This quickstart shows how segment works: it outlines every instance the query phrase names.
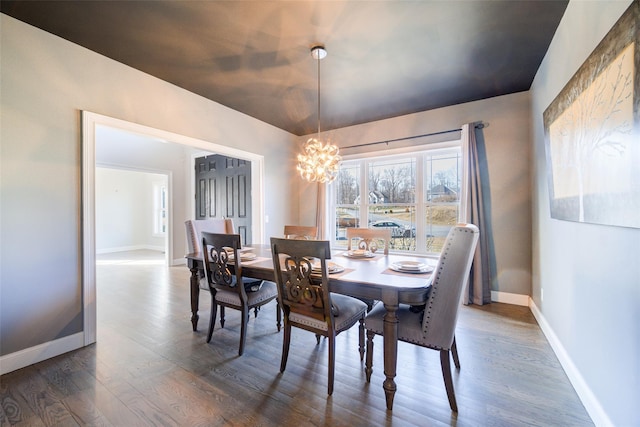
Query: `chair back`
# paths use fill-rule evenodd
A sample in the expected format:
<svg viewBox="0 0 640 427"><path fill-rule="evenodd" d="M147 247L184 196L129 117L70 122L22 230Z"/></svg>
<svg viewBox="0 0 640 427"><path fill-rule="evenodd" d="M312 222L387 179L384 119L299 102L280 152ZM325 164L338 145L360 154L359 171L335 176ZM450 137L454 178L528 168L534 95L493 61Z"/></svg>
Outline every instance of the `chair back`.
<svg viewBox="0 0 640 427"><path fill-rule="evenodd" d="M214 219L198 220L189 220L185 221L186 232L188 247L188 253L201 253L201 248L202 232L218 233L223 234L234 234L234 227L233 220L228 218L212 218Z"/></svg>
<svg viewBox="0 0 640 427"><path fill-rule="evenodd" d="M330 295L328 285L328 272L326 260L331 258L329 241L307 240L296 240L271 238L271 246L279 303L285 314L285 320L292 312L318 320L327 322L329 331L333 326L333 318ZM318 273L313 272L313 263L319 263L320 269Z"/></svg>
<svg viewBox="0 0 640 427"><path fill-rule="evenodd" d="M223 288L223 289L237 292L243 302L247 300L244 286L237 286L238 283L242 285L242 270L241 261L238 252L241 246L239 234L220 234L216 233L202 232L202 247L206 249L202 252L205 276L210 289L212 291ZM228 267L231 262L233 266L233 271Z"/></svg>
<svg viewBox="0 0 640 427"><path fill-rule="evenodd" d="M313 226L304 226L288 225L284 225L284 235L286 239L311 240L317 239L317 227Z"/></svg>
<svg viewBox="0 0 640 427"><path fill-rule="evenodd" d="M449 231L433 277L431 290L425 308L422 327L424 342L430 347L443 350L449 350L453 342L458 312L461 301L461 294L469 278L471 266L479 236L479 229L474 224L458 224Z"/></svg>
<svg viewBox="0 0 640 427"><path fill-rule="evenodd" d="M372 252L376 252L382 244L384 254L388 255L390 241L391 239L391 229L381 229L359 228L350 227L346 229L346 235L348 242L347 250L352 250L352 242L355 238L359 239L355 248L365 250Z"/></svg>

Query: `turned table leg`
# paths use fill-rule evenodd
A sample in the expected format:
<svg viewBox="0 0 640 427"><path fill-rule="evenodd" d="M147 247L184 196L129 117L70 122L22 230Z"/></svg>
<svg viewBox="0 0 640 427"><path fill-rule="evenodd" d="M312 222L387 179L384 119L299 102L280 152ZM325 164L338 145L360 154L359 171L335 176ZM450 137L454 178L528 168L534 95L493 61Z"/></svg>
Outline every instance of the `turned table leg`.
<svg viewBox="0 0 640 427"><path fill-rule="evenodd" d="M394 292L383 292L383 301L386 312L384 319L383 329L384 351L384 373L386 378L383 384L386 399L387 409L392 411L394 397L397 387L394 379L396 375L397 361L397 352L398 344L397 340L398 326L398 319L396 314L398 307L398 295Z"/></svg>
<svg viewBox="0 0 640 427"><path fill-rule="evenodd" d="M190 283L191 307L192 317L191 315L191 320L193 331L197 331L197 325L199 318L198 314L199 302L199 295L200 291L199 284L199 269L197 263L193 261L189 261L189 268L191 272Z"/></svg>

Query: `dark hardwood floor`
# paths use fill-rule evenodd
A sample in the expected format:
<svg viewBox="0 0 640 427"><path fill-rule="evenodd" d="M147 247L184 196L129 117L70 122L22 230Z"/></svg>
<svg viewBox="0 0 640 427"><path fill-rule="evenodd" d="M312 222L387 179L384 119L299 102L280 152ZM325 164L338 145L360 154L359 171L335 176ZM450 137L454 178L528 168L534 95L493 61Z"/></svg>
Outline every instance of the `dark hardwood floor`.
<svg viewBox="0 0 640 427"><path fill-rule="evenodd" d="M0 377L0 426L227 426L446 426L588 426L593 424L528 308L495 303L484 307L462 307L456 333L462 368L453 374L459 413L450 412L441 374L438 353L400 342L397 387L393 412L386 411L383 388L382 339L376 337L372 382L367 385L357 346L357 327L337 337L335 392L329 398L326 393L327 341L316 344L315 335L294 328L287 371L279 374L282 334L276 331L275 302L263 307L257 318L251 317L244 356L237 357L240 321L238 311L228 309L225 329L216 328L210 345L205 342L210 303L207 291L201 295L199 331L191 331L187 267L165 267L160 256L143 251L98 257L98 342L92 345Z"/></svg>

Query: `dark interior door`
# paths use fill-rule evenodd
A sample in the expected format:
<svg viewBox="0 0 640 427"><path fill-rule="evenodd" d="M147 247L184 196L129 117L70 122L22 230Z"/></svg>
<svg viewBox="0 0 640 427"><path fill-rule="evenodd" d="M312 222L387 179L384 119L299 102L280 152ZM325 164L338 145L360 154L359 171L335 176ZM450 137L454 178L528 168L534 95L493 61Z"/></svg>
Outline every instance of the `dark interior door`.
<svg viewBox="0 0 640 427"><path fill-rule="evenodd" d="M236 233L240 234L242 245L251 244L252 240L251 225L251 162L244 160L218 155L205 156L195 159L196 191L196 219L219 218L233 218Z"/></svg>

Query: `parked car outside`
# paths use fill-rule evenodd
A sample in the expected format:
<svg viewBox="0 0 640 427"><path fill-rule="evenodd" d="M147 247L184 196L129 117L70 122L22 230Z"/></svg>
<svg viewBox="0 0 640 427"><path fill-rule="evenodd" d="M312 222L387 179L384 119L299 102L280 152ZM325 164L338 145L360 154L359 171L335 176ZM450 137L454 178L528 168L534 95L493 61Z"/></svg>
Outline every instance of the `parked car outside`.
<svg viewBox="0 0 640 427"><path fill-rule="evenodd" d="M394 221L382 220L381 221L377 221L371 224L370 227L380 229L391 229L391 237L415 237L415 228L411 228L408 226L400 224Z"/></svg>

